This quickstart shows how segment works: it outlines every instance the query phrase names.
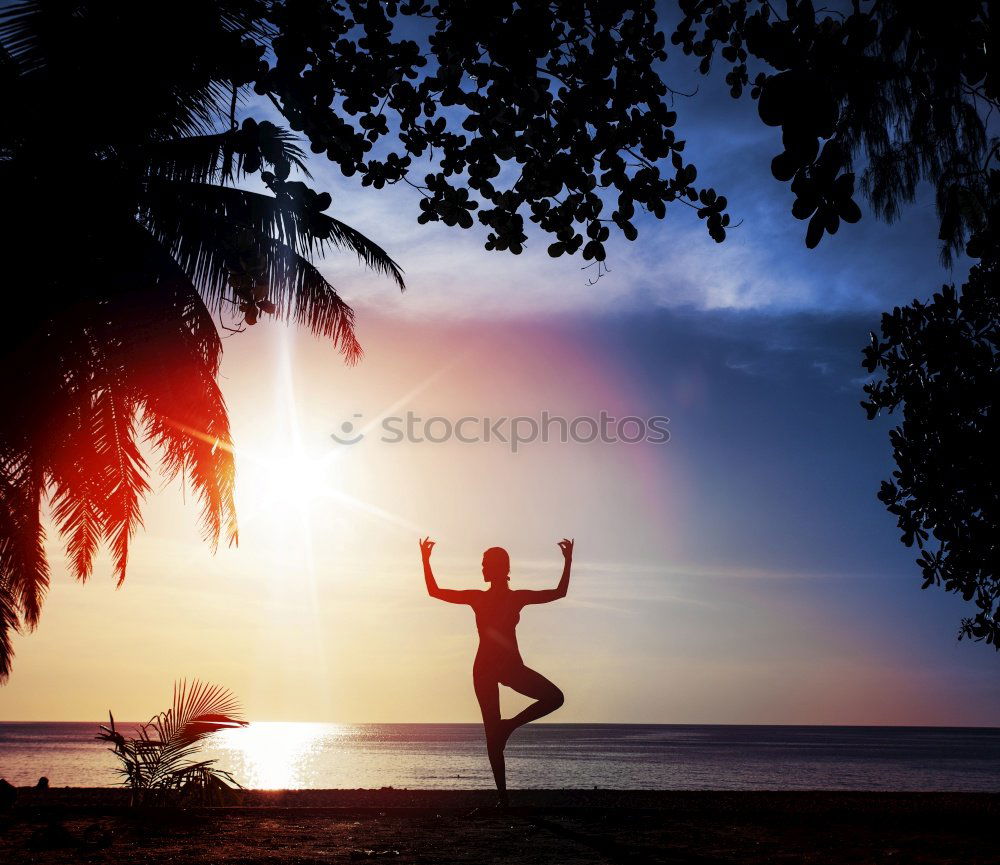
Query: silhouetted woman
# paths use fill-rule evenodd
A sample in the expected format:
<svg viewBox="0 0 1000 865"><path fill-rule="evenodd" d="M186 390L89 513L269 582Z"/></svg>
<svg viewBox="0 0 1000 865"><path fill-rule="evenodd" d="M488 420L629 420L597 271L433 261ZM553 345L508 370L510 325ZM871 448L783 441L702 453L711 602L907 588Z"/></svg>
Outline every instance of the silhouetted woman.
<svg viewBox="0 0 1000 865"><path fill-rule="evenodd" d="M564 702L563 692L545 677L525 665L518 650L515 632L521 610L525 605L547 603L566 596L570 577L574 540L564 539L558 544L564 557L563 572L557 588L549 590L511 590L509 586L510 559L506 550L495 546L485 551L482 562L483 577L490 585L487 590L452 590L439 588L432 573L430 558L435 542L426 537L420 543L426 587L430 596L450 603L467 604L474 609L480 641L473 669L475 691L482 713L489 759L500 797L500 806L507 806L504 753L505 744L513 731L558 709ZM499 703L499 683L537 700L513 718L501 719Z"/></svg>

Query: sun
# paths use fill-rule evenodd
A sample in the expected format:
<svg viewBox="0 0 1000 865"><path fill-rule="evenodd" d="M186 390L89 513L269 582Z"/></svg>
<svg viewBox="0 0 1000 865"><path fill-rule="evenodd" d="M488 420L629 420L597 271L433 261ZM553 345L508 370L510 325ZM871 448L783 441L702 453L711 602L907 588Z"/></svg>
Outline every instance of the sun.
<svg viewBox="0 0 1000 865"><path fill-rule="evenodd" d="M305 505L323 496L326 483L323 473L322 461L309 458L300 454L287 454L274 457L262 466L262 494L267 500L279 505Z"/></svg>
<svg viewBox="0 0 1000 865"><path fill-rule="evenodd" d="M237 471L236 492L238 509L287 515L305 512L318 500L330 495L331 469L328 459L310 454L293 446L276 443L265 450L255 451L237 450Z"/></svg>

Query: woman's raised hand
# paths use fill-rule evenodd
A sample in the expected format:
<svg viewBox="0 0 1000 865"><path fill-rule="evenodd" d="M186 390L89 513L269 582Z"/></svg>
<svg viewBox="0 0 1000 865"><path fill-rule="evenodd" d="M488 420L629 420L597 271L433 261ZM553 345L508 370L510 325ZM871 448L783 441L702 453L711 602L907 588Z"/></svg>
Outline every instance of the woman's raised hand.
<svg viewBox="0 0 1000 865"><path fill-rule="evenodd" d="M557 543L563 554L565 560L572 560L573 551L575 540L573 539L563 539Z"/></svg>
<svg viewBox="0 0 1000 865"><path fill-rule="evenodd" d="M422 558L427 561L430 558L432 550L435 544L436 543L427 536L419 542Z"/></svg>

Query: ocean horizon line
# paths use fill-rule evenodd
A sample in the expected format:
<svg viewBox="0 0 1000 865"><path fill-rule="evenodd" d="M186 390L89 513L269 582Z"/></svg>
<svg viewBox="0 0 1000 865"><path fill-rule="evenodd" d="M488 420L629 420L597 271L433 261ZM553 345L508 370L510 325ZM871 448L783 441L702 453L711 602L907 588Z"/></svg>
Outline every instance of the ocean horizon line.
<svg viewBox="0 0 1000 865"><path fill-rule="evenodd" d="M589 721L545 722L534 722L535 727L736 727L860 729L894 729L907 730L924 729L947 730L1000 730L1000 724L908 724L886 723L782 723L760 722L699 722ZM268 718L248 719L248 723L267 724L320 724L349 727L368 726L433 726L476 727L481 726L482 721L351 721ZM92 719L0 719L0 724L103 724L107 718ZM115 718L115 724L147 724L149 719L141 720Z"/></svg>
<svg viewBox="0 0 1000 865"><path fill-rule="evenodd" d="M527 724L511 739L506 755L510 785L520 787L647 789L817 789L972 790L1000 792L1000 728L914 726L613 723ZM482 724L467 722L356 723L259 721L242 728L221 730L206 738L199 759L212 760L246 789L346 789L388 786L416 789L491 788L490 767L482 752ZM97 721L57 722L0 722L0 766L11 783L33 784L44 775L55 786L104 786L121 782L113 756L97 737ZM118 720L117 728L130 737L139 723Z"/></svg>

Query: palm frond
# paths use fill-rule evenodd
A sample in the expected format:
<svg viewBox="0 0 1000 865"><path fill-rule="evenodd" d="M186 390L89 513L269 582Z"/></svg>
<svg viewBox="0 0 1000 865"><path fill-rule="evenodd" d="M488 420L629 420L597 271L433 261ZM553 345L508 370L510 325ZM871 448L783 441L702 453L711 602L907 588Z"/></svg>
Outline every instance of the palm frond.
<svg viewBox="0 0 1000 865"><path fill-rule="evenodd" d="M304 158L304 152L295 142L295 136L286 130L268 122L261 122L249 127L205 135L190 135L150 143L142 148L139 154L143 171L151 177L187 183L208 183L225 182L237 179L263 165L274 167L280 164L295 168L306 176L310 176Z"/></svg>
<svg viewBox="0 0 1000 865"><path fill-rule="evenodd" d="M192 768L190 761L200 740L213 732L245 725L240 715L241 711L238 701L227 689L196 680L189 685L185 680L174 684L173 704L170 709L154 718L140 729L140 739L145 747L140 748L144 770L152 784Z"/></svg>
<svg viewBox="0 0 1000 865"><path fill-rule="evenodd" d="M0 559L0 684L9 677L13 655L11 632L18 631L23 623L33 629L37 624L43 600L49 584L49 570L44 551L45 536L40 513L40 485L36 474L32 471L33 461L24 451L11 451L9 440L0 450Z"/></svg>
<svg viewBox="0 0 1000 865"><path fill-rule="evenodd" d="M215 545L223 526L230 541L236 541L231 445L221 450L211 447L217 438L229 443L228 419L216 378L221 349L218 333L199 296L170 257L153 243L147 233L132 224L127 240L129 253L142 257L148 282L86 307L80 306L72 326L56 332L61 349L59 385L50 387L53 411L61 422L49 424L47 434L33 436L46 456L53 494L53 516L64 538L77 578L87 579L99 541L107 538L114 554L119 584L124 576L130 538L141 524L140 505L148 489L146 464L139 452L137 440L141 434L160 447L168 480L183 472L202 504L202 528ZM178 429L178 423L214 437L207 443Z"/></svg>
<svg viewBox="0 0 1000 865"><path fill-rule="evenodd" d="M181 474L194 490L201 505L202 530L214 548L223 531L230 545L238 540L234 498L235 470L227 408L216 378L223 347L213 320L194 286L170 255L139 227L135 228L134 246L145 253L150 266L158 269L161 278L145 291L132 294L133 305L118 329L136 335L135 341L121 345L119 362L126 371L146 438L159 450L164 474L168 482Z"/></svg>
<svg viewBox="0 0 1000 865"><path fill-rule="evenodd" d="M89 441L86 455L79 446L80 437L68 437L77 445L52 473L51 513L61 536L65 538L66 550L75 578L84 582L91 576L94 560L104 533L104 518L99 479L89 452Z"/></svg>
<svg viewBox="0 0 1000 865"><path fill-rule="evenodd" d="M18 609L8 578L0 572L0 684L8 680L14 653L10 633L20 631L20 619ZM0 546L4 542L0 540Z"/></svg>
<svg viewBox="0 0 1000 865"><path fill-rule="evenodd" d="M172 0L168 3L151 0L141 3L65 3L42 0L18 0L0 10L0 42L16 66L19 78L37 83L44 88L48 79L98 97L88 100L87 111L103 121L90 126L99 136L104 125L142 129L148 140L211 132L228 113L232 95L231 72L222 59L247 37L261 44L270 36L265 0ZM121 93L122 101L134 97L124 113L120 103L100 98L110 92ZM130 71L125 81L120 74L123 67ZM70 111L82 109L71 102Z"/></svg>
<svg viewBox="0 0 1000 865"><path fill-rule="evenodd" d="M34 371L41 385L47 389L50 408L60 422L46 424L43 434L34 429L29 437L35 441L37 451L44 454L49 485L52 518L64 540L75 578L84 582L89 578L98 547L105 534L104 508L105 484L101 465L94 455L93 424L95 370L105 361L103 354L104 342L92 338L90 317L81 314L77 327L70 334L65 327L53 327L51 349L41 351L57 363Z"/></svg>
<svg viewBox="0 0 1000 865"><path fill-rule="evenodd" d="M296 256L276 242L271 242L269 251L275 264L275 270L282 275L280 285L288 287L279 301L278 311L297 324L306 326L314 333L331 339L342 351L348 364L356 363L363 356L363 349L355 334L353 309L344 302L315 266L300 256Z"/></svg>
<svg viewBox="0 0 1000 865"><path fill-rule="evenodd" d="M122 387L107 380L95 396L92 433L95 456L101 466L106 494L104 502L104 529L110 543L119 585L125 580L130 542L137 527L142 526L141 503L149 488L146 463L139 452L136 440L135 419L136 405Z"/></svg>
<svg viewBox="0 0 1000 865"><path fill-rule="evenodd" d="M198 288L208 304L221 312L240 303L232 286L234 274L244 279L250 271L261 295L256 298L274 301L278 317L308 326L318 335L331 339L350 363L356 361L362 352L353 330L353 312L334 288L309 261L287 244L239 223L212 209L190 209L163 201L161 206L150 209L145 221L153 237L169 249L181 269Z"/></svg>
<svg viewBox="0 0 1000 865"><path fill-rule="evenodd" d="M6 580L9 592L25 624L31 629L37 625L43 601L49 585L49 568L44 549L45 533L41 518L41 499L42 481L31 453L23 452L18 454L3 453L0 475L0 578Z"/></svg>
<svg viewBox="0 0 1000 865"><path fill-rule="evenodd" d="M242 712L239 702L228 689L195 679L190 684L185 680L175 683L172 706L168 711L156 717L152 722L162 744L168 747L178 747L193 744L210 733L235 726L241 726L245 724L239 716Z"/></svg>
<svg viewBox="0 0 1000 865"><path fill-rule="evenodd" d="M206 421L207 412L196 408L192 410L193 400L181 406L177 402L152 399L144 404L142 420L147 440L154 444L161 456L163 475L168 483L181 475L194 489L201 508L200 522L203 535L214 551L223 532L229 545L237 544L239 537L233 498L235 477L228 423L224 418ZM223 404L221 393L216 385L205 389L201 403L213 409ZM186 423L178 418L189 417L195 423ZM205 386L207 382L199 381L193 386Z"/></svg>
<svg viewBox="0 0 1000 865"><path fill-rule="evenodd" d="M46 60L46 47L53 34L59 33L61 21L56 20L56 15L61 11L60 19L66 17L67 10L52 9L53 4L47 4L38 0L23 0L12 4L0 11L0 41L11 64L16 64L22 74L30 74L44 67Z"/></svg>
<svg viewBox="0 0 1000 865"><path fill-rule="evenodd" d="M362 264L374 272L391 278L401 290L405 290L405 282L401 268L383 248L352 227L318 210L308 208L288 195L276 197L241 189L203 183L151 183L148 188L147 213L151 222L158 225L168 221L180 221L201 216L211 220L225 221L290 247L296 254L313 259L335 249L353 253Z"/></svg>
<svg viewBox="0 0 1000 865"><path fill-rule="evenodd" d="M378 245L350 226L332 217L320 214L315 217L321 225L325 222L328 232L327 239L331 244L344 250L353 251L368 268L376 272L390 277L402 291L406 288L402 270L394 260Z"/></svg>

